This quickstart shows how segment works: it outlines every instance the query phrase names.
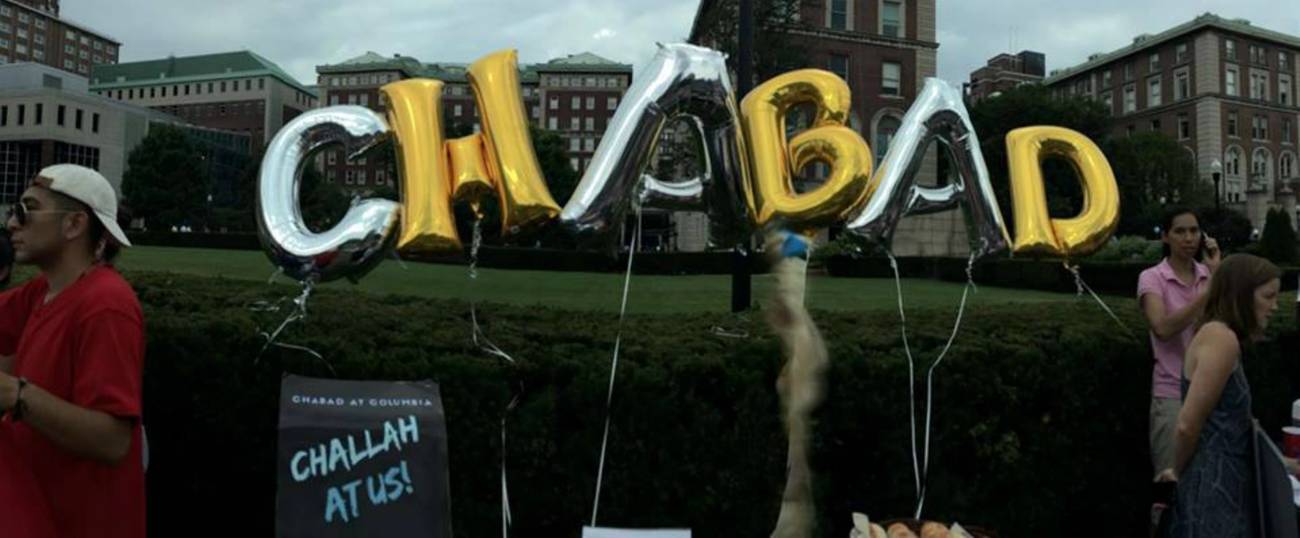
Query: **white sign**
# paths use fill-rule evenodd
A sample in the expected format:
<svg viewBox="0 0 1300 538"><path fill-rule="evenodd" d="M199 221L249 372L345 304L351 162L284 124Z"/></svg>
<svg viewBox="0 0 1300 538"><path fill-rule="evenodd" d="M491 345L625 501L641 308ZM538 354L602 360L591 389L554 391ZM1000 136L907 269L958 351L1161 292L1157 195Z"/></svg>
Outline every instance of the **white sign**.
<svg viewBox="0 0 1300 538"><path fill-rule="evenodd" d="M688 529L659 529L651 530L584 527L583 529L582 538L691 538L691 531Z"/></svg>

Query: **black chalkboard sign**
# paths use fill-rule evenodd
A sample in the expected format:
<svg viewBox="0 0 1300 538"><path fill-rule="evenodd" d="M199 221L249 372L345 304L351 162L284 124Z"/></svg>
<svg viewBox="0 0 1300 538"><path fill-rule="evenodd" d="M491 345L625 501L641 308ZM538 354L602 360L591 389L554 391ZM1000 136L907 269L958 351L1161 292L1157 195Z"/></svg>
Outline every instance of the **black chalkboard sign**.
<svg viewBox="0 0 1300 538"><path fill-rule="evenodd" d="M445 423L438 385L432 382L342 381L289 376L282 381L278 451L277 534L278 538L375 537L450 538L449 499Z"/></svg>

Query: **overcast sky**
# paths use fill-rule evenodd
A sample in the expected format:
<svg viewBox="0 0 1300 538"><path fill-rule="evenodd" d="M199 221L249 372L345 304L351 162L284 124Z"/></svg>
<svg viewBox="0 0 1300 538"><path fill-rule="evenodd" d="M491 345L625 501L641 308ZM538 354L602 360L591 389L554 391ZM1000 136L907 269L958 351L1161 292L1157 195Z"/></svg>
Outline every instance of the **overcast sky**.
<svg viewBox="0 0 1300 538"><path fill-rule="evenodd" d="M448 61L468 62L499 48L516 47L523 62L538 62L576 52L591 51L611 59L640 66L654 54L655 42L683 41L687 36L699 0L237 0L62 0L63 16L122 41L121 61L249 49L273 60L305 83L315 84L315 65L338 62L371 50L386 55L397 53L413 56L425 62ZM1208 10L1226 17L1245 18L1265 28L1300 36L1300 1L1283 0L938 0L939 76L955 84L967 80L970 72L997 53L1030 49L1046 53L1049 70L1079 64L1092 52L1110 51L1127 45L1136 34L1162 31Z"/></svg>

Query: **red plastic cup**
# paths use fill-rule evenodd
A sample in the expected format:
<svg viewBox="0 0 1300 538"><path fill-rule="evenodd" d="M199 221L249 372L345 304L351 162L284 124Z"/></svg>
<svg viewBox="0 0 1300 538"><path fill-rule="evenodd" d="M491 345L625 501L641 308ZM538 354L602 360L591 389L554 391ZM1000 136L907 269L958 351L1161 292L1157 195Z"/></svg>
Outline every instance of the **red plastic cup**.
<svg viewBox="0 0 1300 538"><path fill-rule="evenodd" d="M1300 458L1300 427L1292 426L1283 427L1283 451L1284 455L1290 458Z"/></svg>

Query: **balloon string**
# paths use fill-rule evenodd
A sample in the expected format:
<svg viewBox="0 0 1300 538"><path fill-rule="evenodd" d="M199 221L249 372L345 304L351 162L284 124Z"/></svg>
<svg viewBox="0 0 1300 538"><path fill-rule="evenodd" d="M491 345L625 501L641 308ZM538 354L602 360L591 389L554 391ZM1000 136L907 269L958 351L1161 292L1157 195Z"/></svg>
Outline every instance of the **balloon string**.
<svg viewBox="0 0 1300 538"><path fill-rule="evenodd" d="M337 373L331 363L313 349L304 346L282 343L277 340L288 326L307 317L307 305L315 284L312 279L302 281L302 291L293 301L293 309L273 332L268 333L264 331L259 331L259 335L265 339L264 344L254 361L255 366L260 364L260 360L267 350L272 346L306 353L312 356L324 364L331 374L337 377ZM278 311L280 308L278 304L260 310L273 311Z"/></svg>
<svg viewBox="0 0 1300 538"><path fill-rule="evenodd" d="M1124 330L1129 337L1136 340L1132 329L1124 323L1102 299L1087 284L1082 277L1078 265L1072 265L1064 261L1064 266L1073 276L1075 280L1076 290L1077 297L1082 298L1085 291L1092 297L1109 316L1113 320Z"/></svg>
<svg viewBox="0 0 1300 538"><path fill-rule="evenodd" d="M919 498L914 518L920 520L928 489L928 477L930 449L932 429L932 402L934 373L939 364L943 361L951 347L958 333L963 319L969 293L973 290L977 292L973 277L973 266L979 251L972 252L969 258L966 270L967 282L964 288L957 315L950 335L942 351L930 367L927 376L925 419L924 452L922 467L922 488Z"/></svg>
<svg viewBox="0 0 1300 538"><path fill-rule="evenodd" d="M515 361L510 355L499 348L488 338L477 320L477 303L476 284L478 277L477 267L479 250L482 244L481 219L476 218L474 222L468 269L472 330L472 340L475 346L488 354L502 359L513 365ZM522 390L515 392L500 420L500 436L501 442L500 465L502 510L502 538L508 538L512 517L509 498L507 474L507 424L509 416L518 404Z"/></svg>
<svg viewBox="0 0 1300 538"><path fill-rule="evenodd" d="M922 491L920 466L917 451L916 428L915 384L914 379L915 372L913 355L912 355L906 329L906 316L903 304L903 298L900 273L896 259L889 248L885 248L885 253L890 261L890 265L894 275L897 294L897 299L903 345L908 363L909 385L909 409L911 426L909 430L911 435L911 451L916 492L919 500Z"/></svg>
<svg viewBox="0 0 1300 538"><path fill-rule="evenodd" d="M613 352L606 404L606 414L602 439L591 523L592 528L597 525L597 516L603 480L603 472L605 465L608 440L610 429L610 419L612 412L612 400L617 369L628 296L632 271L634 255L639 246L642 227L642 218L641 209L638 204L634 209L636 218L635 232L629 243L628 259Z"/></svg>
<svg viewBox="0 0 1300 538"><path fill-rule="evenodd" d="M477 296L475 292L478 275L477 267L479 250L482 242L481 219L475 219L473 227L473 233L470 254L470 260L468 272L470 283L470 298L472 329L472 340L475 345L488 354L501 358L512 364L516 361L507 353L494 344L486 335L477 320Z"/></svg>

